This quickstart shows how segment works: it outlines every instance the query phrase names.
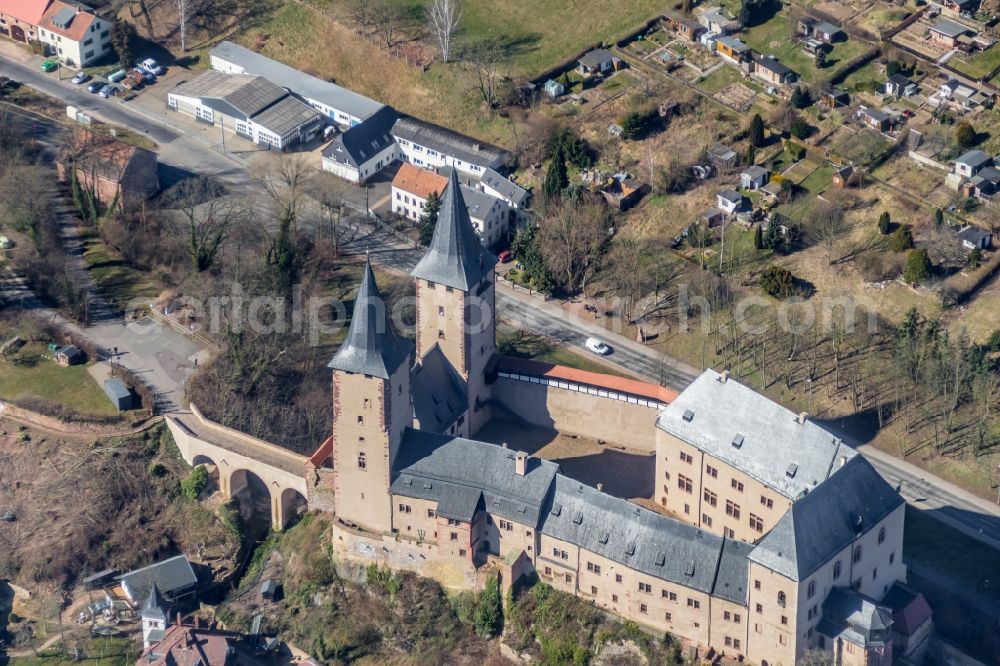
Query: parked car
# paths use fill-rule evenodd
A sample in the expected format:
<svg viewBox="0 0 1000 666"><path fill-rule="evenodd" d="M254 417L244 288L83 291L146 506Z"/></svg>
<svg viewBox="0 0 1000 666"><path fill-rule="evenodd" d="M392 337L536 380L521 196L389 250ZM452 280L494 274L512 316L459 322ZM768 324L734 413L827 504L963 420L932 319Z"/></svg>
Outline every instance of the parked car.
<svg viewBox="0 0 1000 666"><path fill-rule="evenodd" d="M98 93L106 84L100 81L92 81L87 87L87 91L90 93Z"/></svg>
<svg viewBox="0 0 1000 666"><path fill-rule="evenodd" d="M109 84L103 86L99 91L99 96L103 98L108 98L112 95L113 87Z"/></svg>
<svg viewBox="0 0 1000 666"><path fill-rule="evenodd" d="M161 66L152 58L146 58L136 65L138 67L154 75L159 76L163 75L165 73L165 69Z"/></svg>
<svg viewBox="0 0 1000 666"><path fill-rule="evenodd" d="M591 337L586 340L585 345L587 349L593 353L600 355L606 355L611 354L612 348L602 341L596 338Z"/></svg>
<svg viewBox="0 0 1000 666"><path fill-rule="evenodd" d="M85 83L91 79L91 75L81 71L76 74L71 80L72 83L79 85Z"/></svg>
<svg viewBox="0 0 1000 666"><path fill-rule="evenodd" d="M510 250L503 250L498 256L499 261L502 263L509 263L512 259L512 254Z"/></svg>
<svg viewBox="0 0 1000 666"><path fill-rule="evenodd" d="M55 60L50 59L44 61L41 66L41 71L45 73L49 73L56 70L60 64Z"/></svg>

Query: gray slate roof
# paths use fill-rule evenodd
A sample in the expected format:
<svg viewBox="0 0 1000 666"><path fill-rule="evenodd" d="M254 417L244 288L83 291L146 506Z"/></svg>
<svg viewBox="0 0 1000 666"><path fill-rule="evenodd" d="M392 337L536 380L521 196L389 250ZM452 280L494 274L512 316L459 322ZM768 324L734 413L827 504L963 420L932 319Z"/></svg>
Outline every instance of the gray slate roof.
<svg viewBox="0 0 1000 666"><path fill-rule="evenodd" d="M954 161L958 164L967 165L974 169L982 166L993 161L989 155L982 151L977 149L967 151Z"/></svg>
<svg viewBox="0 0 1000 666"><path fill-rule="evenodd" d="M506 150L477 140L441 126L405 115L397 120L392 130L393 137L414 143L452 157L469 164L493 168L501 168L512 159L512 155Z"/></svg>
<svg viewBox="0 0 1000 666"><path fill-rule="evenodd" d="M560 474L555 476L555 491L546 505L540 530L551 537L566 541L658 579L676 583L708 593L712 592L718 573L729 586L726 591L741 587L745 592L748 569L746 558L732 557L721 559L725 539L687 524L658 514L620 498L616 498ZM719 573L720 560L725 562L726 570ZM740 602L746 602L744 593Z"/></svg>
<svg viewBox="0 0 1000 666"><path fill-rule="evenodd" d="M930 30L943 34L949 37L957 37L969 31L967 27L956 22L947 19L943 19L931 26Z"/></svg>
<svg viewBox="0 0 1000 666"><path fill-rule="evenodd" d="M166 605L161 596L158 588L155 582L154 582L146 602L141 611L141 617L144 619L155 619L166 620Z"/></svg>
<svg viewBox="0 0 1000 666"><path fill-rule="evenodd" d="M819 20L813 23L813 30L832 36L843 32L841 28L826 21Z"/></svg>
<svg viewBox="0 0 1000 666"><path fill-rule="evenodd" d="M178 594L182 594L197 585L197 578L186 556L179 555L145 567L129 572L120 577L122 585L132 601L136 603L149 597L154 583L165 597L172 598Z"/></svg>
<svg viewBox="0 0 1000 666"><path fill-rule="evenodd" d="M387 380L409 357L410 344L398 337L392 328L387 315L387 304L379 290L370 263L367 261L360 288L355 300L351 324L347 337L328 365L332 369L374 376Z"/></svg>
<svg viewBox="0 0 1000 666"><path fill-rule="evenodd" d="M434 434L407 428L394 465L391 487L392 493L413 498L434 500L445 505L447 511L457 514L468 514L472 501L477 499L477 491L482 493L485 508L494 515L537 527L544 502L558 469L558 464L535 457L529 458L526 475L520 477L515 470L514 450L492 444L451 436Z"/></svg>
<svg viewBox="0 0 1000 666"><path fill-rule="evenodd" d="M463 198L470 216L480 220L484 219L493 207L499 204L506 207L508 205L501 200L483 191L462 185L461 187Z"/></svg>
<svg viewBox="0 0 1000 666"><path fill-rule="evenodd" d="M834 587L823 602L823 619L818 627L819 631L832 638L841 637L858 646L865 647L872 643L883 643L891 636L890 632L893 622L891 609L879 605L871 599L851 589L842 587Z"/></svg>
<svg viewBox="0 0 1000 666"><path fill-rule="evenodd" d="M335 84L307 74L228 41L223 41L211 50L211 55L217 56L242 68L248 73L263 76L290 89L300 96L317 101L364 120L385 106L381 103Z"/></svg>
<svg viewBox="0 0 1000 666"><path fill-rule="evenodd" d="M962 240L966 240L974 244L978 245L985 239L991 238L992 234L988 231L975 226L970 225L962 229L958 233L958 237Z"/></svg>
<svg viewBox="0 0 1000 666"><path fill-rule="evenodd" d="M371 116L361 124L353 127L338 135L323 152L323 156L357 168L395 142L391 130L398 116L393 108L386 106Z"/></svg>
<svg viewBox="0 0 1000 666"><path fill-rule="evenodd" d="M521 209L526 203L526 200L530 197L530 193L524 188L505 177L493 169L488 168L483 171L480 181L502 194L514 203L512 204Z"/></svg>
<svg viewBox="0 0 1000 666"><path fill-rule="evenodd" d="M718 196L727 201L738 204L742 202L742 195L738 192L731 189L726 189L728 190L723 190L718 193Z"/></svg>
<svg viewBox="0 0 1000 666"><path fill-rule="evenodd" d="M463 381L439 347L436 343L411 370L411 389L414 413L421 430L432 432L443 432L461 415L467 411L469 406L467 400Z"/></svg>
<svg viewBox="0 0 1000 666"><path fill-rule="evenodd" d="M755 59L756 64L780 76L785 76L789 74L794 74L793 70L782 63L772 56L762 56Z"/></svg>
<svg viewBox="0 0 1000 666"><path fill-rule="evenodd" d="M767 175L768 175L769 171L765 168L761 166L757 165L751 165L745 169L743 173L749 176L752 180L756 180Z"/></svg>
<svg viewBox="0 0 1000 666"><path fill-rule="evenodd" d="M491 271L497 262L497 258L483 247L472 224L459 182L453 169L449 177L449 183L442 196L442 203L433 237L428 250L411 272L413 277L448 286L468 292Z"/></svg>
<svg viewBox="0 0 1000 666"><path fill-rule="evenodd" d="M854 540L859 530L867 531L902 504L904 500L862 456L856 455L841 467L837 467L830 477L817 488L793 504L775 526L757 545L750 555L749 559L796 581L804 580Z"/></svg>
<svg viewBox="0 0 1000 666"><path fill-rule="evenodd" d="M606 49L602 48L598 48L590 51L581 56L577 62L589 68L594 68L598 67L603 63L612 61L614 57L612 53Z"/></svg>
<svg viewBox="0 0 1000 666"><path fill-rule="evenodd" d="M826 430L810 421L799 423L795 414L775 402L732 379L723 382L720 373L710 369L704 372L682 392L657 418L657 427L740 470L787 497L794 499L811 490L828 478L835 469L834 463L842 456L853 457L856 453ZM735 447L732 440L739 435L743 436L741 446ZM683 419L688 410L694 415L690 420ZM789 475L791 464L797 465L793 475Z"/></svg>
<svg viewBox="0 0 1000 666"><path fill-rule="evenodd" d="M188 81L179 84L172 92L177 95L200 98L205 105L236 117L249 118L288 95L287 91L263 77L241 74L230 74L209 70Z"/></svg>
<svg viewBox="0 0 1000 666"><path fill-rule="evenodd" d="M321 116L316 110L303 102L291 96L287 96L252 117L253 121L271 131L279 136L283 137L310 123L318 123Z"/></svg>

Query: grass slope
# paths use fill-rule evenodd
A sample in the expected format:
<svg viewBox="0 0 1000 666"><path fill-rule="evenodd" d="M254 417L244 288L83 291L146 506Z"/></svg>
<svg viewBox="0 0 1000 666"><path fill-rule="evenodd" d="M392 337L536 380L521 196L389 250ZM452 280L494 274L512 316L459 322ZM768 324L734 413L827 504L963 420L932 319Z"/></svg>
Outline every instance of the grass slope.
<svg viewBox="0 0 1000 666"><path fill-rule="evenodd" d="M87 371L85 366L80 365L64 368L55 363L43 343L29 343L17 355L17 361L9 360L0 361L0 397L10 400L17 400L36 397L61 405L80 413L98 415L115 415L115 411L100 387Z"/></svg>

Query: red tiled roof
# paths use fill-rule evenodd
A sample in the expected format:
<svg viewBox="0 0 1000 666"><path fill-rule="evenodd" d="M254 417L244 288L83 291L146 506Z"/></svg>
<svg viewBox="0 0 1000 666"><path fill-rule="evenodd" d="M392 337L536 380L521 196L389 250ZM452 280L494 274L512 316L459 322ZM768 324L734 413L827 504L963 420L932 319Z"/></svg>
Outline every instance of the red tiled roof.
<svg viewBox="0 0 1000 666"><path fill-rule="evenodd" d="M137 662L137 666L225 666L231 649L239 639L239 635L231 632L195 628L191 626L175 624L167 628L163 639L148 648Z"/></svg>
<svg viewBox="0 0 1000 666"><path fill-rule="evenodd" d="M322 467L327 458L328 458L332 455L333 439L332 435L324 441L308 459L308 463L314 468Z"/></svg>
<svg viewBox="0 0 1000 666"><path fill-rule="evenodd" d="M45 12L38 26L76 42L82 41L86 33L96 18L93 14L78 9L77 7L58 0L54 0ZM63 9L69 9L78 13L67 29L56 27L51 20Z"/></svg>
<svg viewBox="0 0 1000 666"><path fill-rule="evenodd" d="M499 371L514 372L561 380L638 396L668 404L677 398L678 392L668 388L641 381L600 373L581 370L553 364L507 356L499 356L497 366Z"/></svg>
<svg viewBox="0 0 1000 666"><path fill-rule="evenodd" d="M448 179L431 171L417 167L404 161L392 183L393 187L410 193L422 199L426 199L434 192L441 196L448 184Z"/></svg>
<svg viewBox="0 0 1000 666"><path fill-rule="evenodd" d="M13 17L21 21L32 25L36 25L40 22L45 11L49 4L50 0L2 0L0 3L0 12Z"/></svg>

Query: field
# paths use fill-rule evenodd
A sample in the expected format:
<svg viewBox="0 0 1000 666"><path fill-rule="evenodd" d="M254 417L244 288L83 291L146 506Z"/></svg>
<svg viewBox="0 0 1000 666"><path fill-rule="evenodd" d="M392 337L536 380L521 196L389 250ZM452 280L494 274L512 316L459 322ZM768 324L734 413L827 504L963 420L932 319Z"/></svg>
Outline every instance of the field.
<svg viewBox="0 0 1000 666"><path fill-rule="evenodd" d="M1000 65L1000 49L996 45L967 59L963 58L953 58L949 64L974 79L978 79L986 76Z"/></svg>
<svg viewBox="0 0 1000 666"><path fill-rule="evenodd" d="M20 400L37 397L82 413L97 415L115 415L115 411L100 387L82 364L65 368L58 365L50 358L51 354L41 342L26 344L16 356L16 360L0 360L0 398L11 400Z"/></svg>

